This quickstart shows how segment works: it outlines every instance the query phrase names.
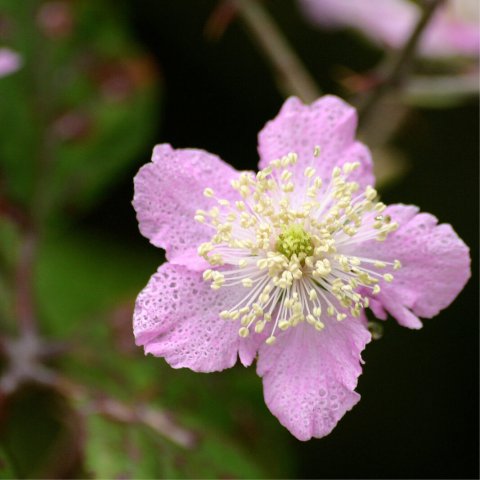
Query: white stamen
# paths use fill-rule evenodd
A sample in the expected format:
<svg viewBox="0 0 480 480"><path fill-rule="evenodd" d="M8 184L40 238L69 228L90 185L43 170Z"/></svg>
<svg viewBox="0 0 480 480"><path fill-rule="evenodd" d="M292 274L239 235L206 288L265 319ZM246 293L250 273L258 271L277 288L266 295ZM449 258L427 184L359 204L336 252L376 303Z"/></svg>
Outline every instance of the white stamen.
<svg viewBox="0 0 480 480"><path fill-rule="evenodd" d="M325 188L321 179L312 166L306 166L300 179L295 177L294 165L299 161L296 154L290 153L284 157L272 161L269 166L256 174L245 172L230 183L241 199L234 202L217 198L211 188L204 189L204 195L218 203L207 210L197 210L195 220L215 230L210 242L201 243L197 252L213 267L203 271L204 280L210 282L213 289L245 289L245 295L237 304L219 313L220 319L240 321L239 335L244 338L252 332L257 333L268 332L267 344L273 344L278 333L304 322L321 332L330 321L329 316L341 322L351 316L360 316L362 309L369 307L369 299L363 292L374 295L381 291L380 281L391 282L395 279L391 272L402 267L400 261L365 257L352 255L355 245L376 239L382 241L399 226L384 212L386 205L376 201L377 191L368 185L361 193L357 183L347 181L347 177L361 165L358 161L334 168ZM320 147L315 147L314 157L320 156Z"/></svg>

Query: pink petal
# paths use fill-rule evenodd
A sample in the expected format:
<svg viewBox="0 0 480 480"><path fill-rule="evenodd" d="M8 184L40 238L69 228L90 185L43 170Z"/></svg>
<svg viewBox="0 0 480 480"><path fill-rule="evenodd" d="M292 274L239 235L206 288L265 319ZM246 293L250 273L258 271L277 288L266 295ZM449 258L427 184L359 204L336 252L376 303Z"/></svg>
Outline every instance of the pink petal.
<svg viewBox="0 0 480 480"><path fill-rule="evenodd" d="M358 30L373 41L393 49L402 48L408 38L421 15L421 8L409 0L299 0L306 17L323 28L331 29L344 28L353 28ZM419 49L422 56L441 57L460 55L478 57L480 46L480 32L478 28L479 5L477 0L457 0L446 2L440 7L427 27L420 41ZM386 22L385 19L394 19Z"/></svg>
<svg viewBox="0 0 480 480"><path fill-rule="evenodd" d="M196 251L199 244L210 240L212 235L211 229L193 220L197 209L208 209L217 204L213 199L206 198L203 194L205 188L211 187L220 198L233 199L236 192L230 187L230 180L237 175L237 171L217 157L202 150L188 149L173 149L168 143L154 147L152 162L143 166L134 179L135 190L133 204L136 211L141 233L149 239L153 245L166 249L167 259L175 263L188 265L192 268L203 269L205 264L199 260Z"/></svg>
<svg viewBox="0 0 480 480"><path fill-rule="evenodd" d="M359 30L374 41L385 44L391 48L397 48L402 46L420 15L420 9L408 0L301 0L301 5L307 18L320 26L333 29L351 27ZM390 22L385 19L392 19Z"/></svg>
<svg viewBox="0 0 480 480"><path fill-rule="evenodd" d="M0 77L2 77L12 73L18 70L21 66L22 62L21 58L18 54L11 50L6 48L0 48Z"/></svg>
<svg viewBox="0 0 480 480"><path fill-rule="evenodd" d="M470 276L470 264L469 249L448 224L438 225L438 220L430 214L420 213L417 207L398 204L389 206L383 214L390 216L401 225L398 230L388 236L386 241L380 242L374 240L355 245L355 255L390 261L397 259L402 263L402 268L393 272L394 278L392 283L382 282L380 294L375 297L391 315L395 317L401 325L411 328L421 328L422 324L417 317L431 318L451 303L463 288Z"/></svg>
<svg viewBox="0 0 480 480"><path fill-rule="evenodd" d="M186 367L199 372L217 371L232 367L236 362L238 352L241 362L246 366L250 365L255 357L261 338L243 339L238 335L239 323L225 320L219 318L220 311L235 305L246 293L241 289L229 289L225 288L215 291L202 279L202 274L188 269L183 266L164 263L151 278L144 290L138 295L134 313L134 332L137 345L143 345L146 352L165 359L174 368Z"/></svg>
<svg viewBox="0 0 480 480"><path fill-rule="evenodd" d="M365 326L365 319L348 318L340 322L329 319L324 330L318 333L309 325L301 324L281 334L273 346L264 345L260 348L257 372L263 379L265 401L270 410L289 431L300 440L308 440L313 437L320 438L330 433L342 416L359 401L360 395L354 391L358 377L361 373L361 352L370 340L370 334Z"/></svg>
<svg viewBox="0 0 480 480"><path fill-rule="evenodd" d="M478 57L480 50L480 30L478 26L478 9L479 7L477 2L477 20L473 17L468 21L455 17L445 8L439 11L432 21L430 28L427 29L422 39L420 47L422 54L434 57L440 57L460 55L474 57Z"/></svg>
<svg viewBox="0 0 480 480"><path fill-rule="evenodd" d="M361 167L348 178L359 182L362 186L373 185L374 181L371 157L368 149L354 138L357 124L357 115L355 109L339 98L327 95L322 97L311 105L304 105L298 98L292 97L285 102L276 118L268 122L259 135L260 168L265 168L270 161L283 156L291 152L297 153L299 160L295 168L298 180L302 178L305 167L312 165L316 168L318 175L324 179L330 178L333 168L346 162L360 161ZM320 146L321 153L319 158L314 158L313 153L316 146Z"/></svg>

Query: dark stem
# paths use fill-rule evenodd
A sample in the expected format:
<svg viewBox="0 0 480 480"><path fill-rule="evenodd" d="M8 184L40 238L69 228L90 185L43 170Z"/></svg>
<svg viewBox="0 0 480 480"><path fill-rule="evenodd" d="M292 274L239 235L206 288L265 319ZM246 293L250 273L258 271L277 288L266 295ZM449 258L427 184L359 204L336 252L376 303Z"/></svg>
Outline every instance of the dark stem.
<svg viewBox="0 0 480 480"><path fill-rule="evenodd" d="M377 109L378 104L383 100L386 95L402 86L410 71L415 54L421 37L433 16L436 10L445 0L430 0L425 2L425 6L422 14L411 34L404 46L395 56L392 60L387 62L383 69L386 73L384 75L384 81L379 84L377 88L366 97L359 109L360 123L363 129Z"/></svg>
<svg viewBox="0 0 480 480"><path fill-rule="evenodd" d="M15 276L15 310L18 321L19 329L23 335L31 336L36 335L37 331L36 317L34 301L35 296L34 287L34 268L38 242L33 228L29 228L25 233L22 242L20 252L20 257Z"/></svg>
<svg viewBox="0 0 480 480"><path fill-rule="evenodd" d="M178 446L186 449L190 449L194 448L197 442L197 437L194 432L183 427L176 423L174 417L170 412L159 407L151 407L146 405L135 403L131 405L116 399L107 395L103 392L98 392L90 390L86 387L61 376L56 376L49 384L54 387L67 396L72 398L84 406L83 411L84 415L98 414L120 423L137 424L141 424L146 426Z"/></svg>
<svg viewBox="0 0 480 480"><path fill-rule="evenodd" d="M230 0L238 12L256 42L276 72L279 86L286 96L295 95L306 102L312 102L322 94L316 83L272 18L267 11L258 0Z"/></svg>

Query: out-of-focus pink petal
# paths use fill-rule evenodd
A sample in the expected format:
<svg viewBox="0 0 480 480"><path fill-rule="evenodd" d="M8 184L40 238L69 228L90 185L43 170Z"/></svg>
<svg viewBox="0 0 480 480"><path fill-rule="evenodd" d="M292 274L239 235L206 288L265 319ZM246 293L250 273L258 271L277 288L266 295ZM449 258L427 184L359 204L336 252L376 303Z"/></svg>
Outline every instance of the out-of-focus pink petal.
<svg viewBox="0 0 480 480"><path fill-rule="evenodd" d="M299 0L306 17L313 22L325 28L353 28L360 31L373 41L393 49L399 49L404 45L421 16L421 9L409 0ZM480 7L477 0L450 0L439 8L420 39L419 50L420 55L435 57L443 57L459 55L478 57L480 49L480 31L478 27L479 11Z"/></svg>
<svg viewBox="0 0 480 480"><path fill-rule="evenodd" d="M22 62L20 56L15 52L7 48L0 48L0 77L8 75L16 71L20 68Z"/></svg>
<svg viewBox="0 0 480 480"><path fill-rule="evenodd" d="M332 29L350 27L361 31L374 41L384 44L391 48L397 48L403 44L420 15L419 7L407 0L301 0L301 4L306 16L313 22L323 27Z"/></svg>
<svg viewBox="0 0 480 480"><path fill-rule="evenodd" d="M257 372L263 379L265 401L270 410L289 431L300 440L308 440L313 437L322 437L330 433L342 416L359 401L360 395L354 391L358 377L361 373L361 352L370 340L370 334L365 325L365 318L349 318L339 322L329 318L323 331L317 332L308 325L302 324L283 332L272 346L264 345L260 347Z"/></svg>
<svg viewBox="0 0 480 480"><path fill-rule="evenodd" d="M239 323L218 318L220 311L231 307L246 294L242 289L228 289L212 290L202 278L202 274L188 269L183 266L166 263L159 268L137 299L134 314L134 332L137 345L144 345L145 352L164 358L174 368L186 367L199 372L209 372L222 370L234 366L238 354L242 363L246 366L250 365L255 357L261 338L243 339L238 335Z"/></svg>
<svg viewBox="0 0 480 480"><path fill-rule="evenodd" d="M462 55L473 57L478 57L480 52L480 30L478 22L478 10L480 6L476 1L477 15L477 21L473 18L468 22L455 17L448 12L448 5L438 11L431 23L430 28L427 28L420 44L420 52L426 56L439 57Z"/></svg>
<svg viewBox="0 0 480 480"><path fill-rule="evenodd" d="M216 156L201 150L191 149L173 149L168 143L154 147L152 162L141 167L134 180L135 190L133 204L136 211L141 233L151 241L154 245L165 249L169 261L187 265L191 268L203 269L203 262L190 262L195 256L196 249L200 243L211 240L212 230L194 221L195 212L198 208L207 210L216 205L215 201L204 196L204 188L211 187L220 198L233 199L236 192L230 187L230 182L237 174L236 170Z"/></svg>
<svg viewBox="0 0 480 480"><path fill-rule="evenodd" d="M393 272L394 278L392 283L381 282L381 291L375 298L403 325L410 328L419 328L423 325L417 317L431 318L451 303L463 288L470 276L470 264L469 249L448 224L438 224L438 220L430 214L420 213L417 207L399 204L389 206L383 214L392 216L392 220L399 223L398 230L390 234L384 242L373 240L351 246L351 253L360 256L389 261L399 259L403 267Z"/></svg>
<svg viewBox="0 0 480 480"><path fill-rule="evenodd" d="M266 168L270 161L281 157L291 152L295 152L298 156L297 166L290 168L296 172L296 183L300 183L303 178L303 171L308 166L314 166L318 175L324 179L329 179L334 167L342 165L347 162L360 162L360 167L349 176L349 180L360 182L362 186L373 185L374 181L370 151L362 144L354 139L357 122L357 115L355 109L339 98L327 95L322 97L311 105L305 105L296 97L289 98L284 104L276 118L268 122L259 134L259 143L258 148L260 156L259 168ZM321 152L319 158L314 158L313 152L316 146L320 147Z"/></svg>

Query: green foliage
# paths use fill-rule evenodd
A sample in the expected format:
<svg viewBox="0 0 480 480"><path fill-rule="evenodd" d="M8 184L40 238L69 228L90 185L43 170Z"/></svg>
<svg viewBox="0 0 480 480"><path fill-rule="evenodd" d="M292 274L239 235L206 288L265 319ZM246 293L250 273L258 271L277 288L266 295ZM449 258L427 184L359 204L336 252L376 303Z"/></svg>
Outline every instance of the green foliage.
<svg viewBox="0 0 480 480"><path fill-rule="evenodd" d="M186 448L173 444L145 426L124 424L109 422L93 414L88 420L88 431L89 439L86 454L86 467L95 478L240 478L263 478L264 472L255 465L255 459L244 452L240 446L220 433L214 431L205 424L197 426L201 434L192 447Z"/></svg>
<svg viewBox="0 0 480 480"><path fill-rule="evenodd" d="M78 417L64 397L49 389L33 387L28 387L20 390L9 398L3 406L4 410L8 415L3 417L0 423L0 441L1 445L0 456L7 468L0 468L0 478L62 478L74 469L81 473L78 463L80 456L80 426Z"/></svg>
<svg viewBox="0 0 480 480"><path fill-rule="evenodd" d="M161 255L147 254L133 250L110 238L70 230L48 237L41 246L37 271L37 295L44 320L44 327L53 335L61 336L72 333L72 330L81 326L92 328L91 319L96 318L112 310L123 301L132 301L138 292L144 285L157 264L161 263Z"/></svg>
<svg viewBox="0 0 480 480"><path fill-rule="evenodd" d="M9 100L0 102L0 161L6 192L10 198L25 205L31 202L40 213L76 208L85 208L103 193L107 185L115 183L139 150L144 149L152 135L158 109L158 85L156 81L156 69L150 59L135 45L115 10L108 2L85 0L45 3L34 1L0 0L0 10L13 26L4 40L22 56L24 66L16 73L0 81L0 96ZM51 26L49 18L56 18L56 24Z"/></svg>

